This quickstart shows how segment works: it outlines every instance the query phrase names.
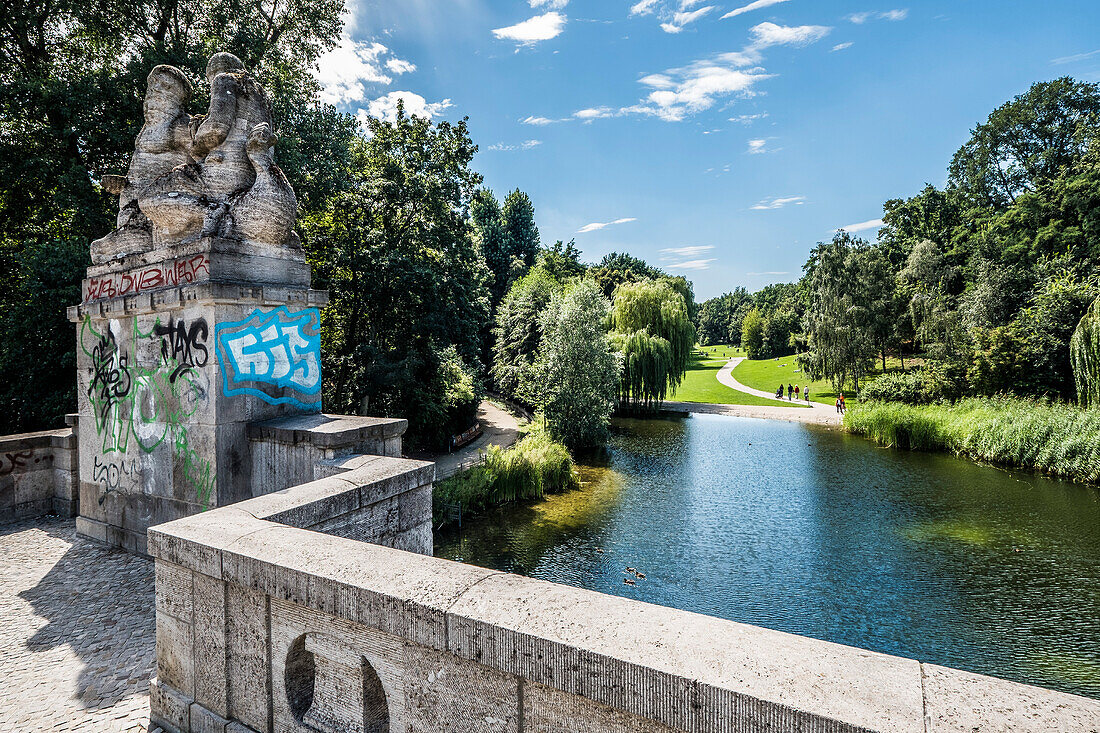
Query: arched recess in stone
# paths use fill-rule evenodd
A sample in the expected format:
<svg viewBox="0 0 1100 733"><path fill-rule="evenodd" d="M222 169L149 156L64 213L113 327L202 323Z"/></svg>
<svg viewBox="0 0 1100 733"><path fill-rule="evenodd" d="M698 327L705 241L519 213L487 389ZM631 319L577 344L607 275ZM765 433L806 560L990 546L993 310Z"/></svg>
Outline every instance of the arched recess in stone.
<svg viewBox="0 0 1100 733"><path fill-rule="evenodd" d="M285 667L285 687L288 706L293 716L305 729L327 733L390 733L389 704L380 678L365 656L335 637L317 633L308 633L293 640L288 650Z"/></svg>

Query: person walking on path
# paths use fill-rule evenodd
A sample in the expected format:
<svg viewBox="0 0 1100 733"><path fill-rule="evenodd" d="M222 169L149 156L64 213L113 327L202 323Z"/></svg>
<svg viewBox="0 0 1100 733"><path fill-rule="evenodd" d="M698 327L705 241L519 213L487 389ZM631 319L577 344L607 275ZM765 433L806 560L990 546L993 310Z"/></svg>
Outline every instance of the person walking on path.
<svg viewBox="0 0 1100 733"><path fill-rule="evenodd" d="M843 415L846 411L846 404L844 395L842 391L839 397L840 407L840 413Z"/></svg>
<svg viewBox="0 0 1100 733"><path fill-rule="evenodd" d="M783 393L783 387L784 386L780 385L777 390L776 394L775 395L776 399L782 399Z"/></svg>
<svg viewBox="0 0 1100 733"><path fill-rule="evenodd" d="M810 389L808 385L806 385L803 391L804 398L807 403L810 401Z"/></svg>
<svg viewBox="0 0 1100 733"><path fill-rule="evenodd" d="M792 397L793 392L793 388L791 384L788 383L787 388L787 392L788 400L790 401Z"/></svg>
<svg viewBox="0 0 1100 733"><path fill-rule="evenodd" d="M794 394L795 398L800 398L800 386L796 385L794 390Z"/></svg>
<svg viewBox="0 0 1100 733"><path fill-rule="evenodd" d="M841 401L839 397L838 397L835 402L836 411L839 415L841 412Z"/></svg>

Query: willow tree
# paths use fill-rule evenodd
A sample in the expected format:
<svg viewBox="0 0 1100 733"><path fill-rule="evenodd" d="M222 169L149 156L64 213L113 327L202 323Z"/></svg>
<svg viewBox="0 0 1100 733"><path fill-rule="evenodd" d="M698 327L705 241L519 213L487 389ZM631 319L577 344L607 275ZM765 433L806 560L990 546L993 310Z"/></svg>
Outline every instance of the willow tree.
<svg viewBox="0 0 1100 733"><path fill-rule="evenodd" d="M1079 404L1086 407L1100 405L1100 299L1096 299L1078 324L1070 342L1070 355Z"/></svg>
<svg viewBox="0 0 1100 733"><path fill-rule="evenodd" d="M653 402L659 403L680 385L690 360L696 337L696 330L690 318L685 298L670 283L663 281L646 280L641 282L620 284L615 291L611 316L612 342L622 355L623 364L618 393L620 402L650 406Z"/></svg>

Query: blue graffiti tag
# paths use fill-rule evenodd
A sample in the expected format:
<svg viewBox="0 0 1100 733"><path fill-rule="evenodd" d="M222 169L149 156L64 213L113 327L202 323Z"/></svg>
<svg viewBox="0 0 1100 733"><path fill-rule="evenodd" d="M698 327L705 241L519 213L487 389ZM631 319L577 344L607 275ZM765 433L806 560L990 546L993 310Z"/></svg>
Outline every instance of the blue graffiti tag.
<svg viewBox="0 0 1100 733"><path fill-rule="evenodd" d="M284 305L269 311L255 310L249 317L241 321L220 323L215 328L216 355L223 374L223 391L226 396L253 395L272 405L287 404L310 410L320 410L321 373L320 356L319 311L315 308L291 313Z"/></svg>

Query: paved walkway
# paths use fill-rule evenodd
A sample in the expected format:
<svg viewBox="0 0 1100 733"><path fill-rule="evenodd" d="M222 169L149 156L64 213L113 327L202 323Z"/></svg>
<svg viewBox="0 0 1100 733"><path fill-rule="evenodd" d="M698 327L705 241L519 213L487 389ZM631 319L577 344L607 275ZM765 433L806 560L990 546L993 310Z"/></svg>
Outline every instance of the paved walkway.
<svg viewBox="0 0 1100 733"><path fill-rule="evenodd" d="M784 420L829 425L840 425L842 416L836 412L834 407L815 402L779 400L771 393L746 386L734 378L732 372L747 357L733 357L718 372L716 376L719 382L735 390L769 400L776 406L759 406L733 405L706 403L673 402L667 401L663 403L663 407L668 410ZM804 405L797 408L792 404Z"/></svg>
<svg viewBox="0 0 1100 733"><path fill-rule="evenodd" d="M138 733L148 726L148 685L155 668L154 576L152 562L76 537L72 519L52 518L0 526L0 732L82 731L109 733Z"/></svg>
<svg viewBox="0 0 1100 733"><path fill-rule="evenodd" d="M518 438L519 420L508 411L489 401L482 401L476 417L483 427L483 433L471 443L452 453L429 456L424 459L436 461L436 481L444 479L466 470L482 462L485 450L490 444L505 448L514 444Z"/></svg>

